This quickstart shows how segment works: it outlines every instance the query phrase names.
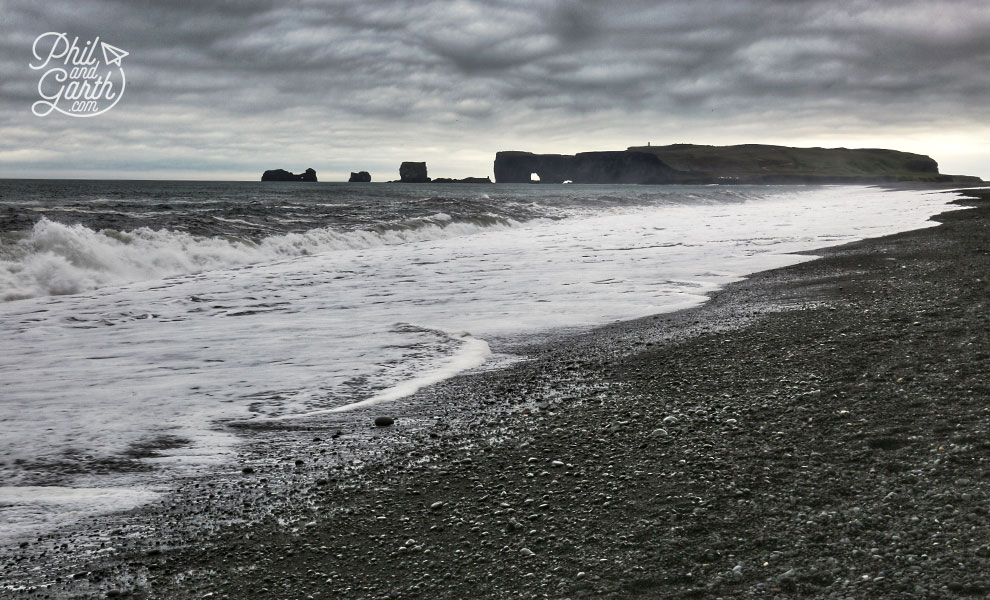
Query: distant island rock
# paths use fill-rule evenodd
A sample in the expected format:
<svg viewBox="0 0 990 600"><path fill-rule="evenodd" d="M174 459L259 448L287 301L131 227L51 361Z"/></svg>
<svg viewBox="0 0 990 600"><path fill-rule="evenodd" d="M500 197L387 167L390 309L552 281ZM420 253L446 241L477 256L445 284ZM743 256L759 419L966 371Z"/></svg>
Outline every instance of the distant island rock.
<svg viewBox="0 0 990 600"><path fill-rule="evenodd" d="M425 162L402 162L400 166L400 182L405 183L426 183L431 181L427 173L427 167Z"/></svg>
<svg viewBox="0 0 990 600"><path fill-rule="evenodd" d="M261 181L290 181L317 182L317 178L316 171L309 167L303 174L295 174L282 169L266 170L262 176Z"/></svg>
<svg viewBox="0 0 990 600"><path fill-rule="evenodd" d="M866 184L899 182L980 183L979 177L939 174L938 163L928 156L886 149L804 148L751 144L732 146L711 146L687 144L631 147L624 151L586 152L573 155L543 154L515 151L497 152L494 166L495 180L499 183L572 183L701 184Z"/></svg>
<svg viewBox="0 0 990 600"><path fill-rule="evenodd" d="M444 178L436 178L432 180L432 183L459 183L482 184L492 184L490 177L468 177L460 179Z"/></svg>
<svg viewBox="0 0 990 600"><path fill-rule="evenodd" d="M371 182L371 176L369 172L365 171L360 171L358 172L351 172L348 182L360 182L364 183Z"/></svg>

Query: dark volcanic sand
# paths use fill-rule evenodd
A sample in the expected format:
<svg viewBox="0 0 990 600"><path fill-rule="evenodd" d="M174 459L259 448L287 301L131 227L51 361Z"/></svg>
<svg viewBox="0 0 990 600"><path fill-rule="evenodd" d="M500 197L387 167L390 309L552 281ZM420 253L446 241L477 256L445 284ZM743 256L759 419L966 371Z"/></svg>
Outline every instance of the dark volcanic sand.
<svg viewBox="0 0 990 600"><path fill-rule="evenodd" d="M504 370L464 376L420 393L413 401L280 428L247 430L241 464L209 481L189 481L160 507L86 522L80 529L3 552L4 581L44 587L8 593L13 597L306 598L892 597L901 598L985 597L990 591L990 282L990 192L983 192L976 209L941 214L942 226L820 251L823 259L760 274L726 288L698 309L635 321L516 350L532 359ZM392 427L374 428L375 416L395 416Z"/></svg>

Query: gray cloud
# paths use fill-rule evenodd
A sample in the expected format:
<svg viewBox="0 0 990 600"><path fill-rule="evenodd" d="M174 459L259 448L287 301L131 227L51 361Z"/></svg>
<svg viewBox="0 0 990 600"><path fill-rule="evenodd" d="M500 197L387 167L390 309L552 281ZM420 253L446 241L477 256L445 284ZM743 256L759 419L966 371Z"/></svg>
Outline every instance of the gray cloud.
<svg viewBox="0 0 990 600"><path fill-rule="evenodd" d="M0 82L0 174L73 173L196 176L255 177L259 169L275 166L298 169L309 165L339 177L359 168L382 172L378 179L391 178L400 160L426 159L438 175L479 175L489 172L494 151L510 148L569 152L653 142L743 143L750 142L828 145L882 145L939 155L980 157L989 164L979 174L990 177L989 119L990 113L990 8L984 0L882 3L863 0L620 1L609 3L573 0L241 1L215 2L76 0L38 2L9 0L2 3ZM91 119L30 115L30 104L36 97L37 73L27 68L33 37L50 30L104 40L130 52L124 63L128 79L126 97L110 113Z"/></svg>

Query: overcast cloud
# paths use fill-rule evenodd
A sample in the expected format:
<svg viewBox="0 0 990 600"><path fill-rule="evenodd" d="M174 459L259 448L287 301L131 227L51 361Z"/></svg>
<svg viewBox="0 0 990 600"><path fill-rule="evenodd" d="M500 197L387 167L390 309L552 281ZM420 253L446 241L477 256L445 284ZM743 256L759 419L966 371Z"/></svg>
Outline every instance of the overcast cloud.
<svg viewBox="0 0 990 600"><path fill-rule="evenodd" d="M899 1L833 0L631 1L534 0L442 1L222 1L0 0L0 176L257 179L265 168L316 169L322 180L345 180L349 171L369 170L376 180L395 179L402 160L426 160L432 176L490 175L495 151L509 149L568 153L654 143L774 143L805 146L885 147L925 153L939 161L943 172L990 175L990 3L985 0ZM128 80L125 95L110 112L91 118L31 114L40 74L28 67L34 38L47 30L103 40L131 53L122 62Z"/></svg>

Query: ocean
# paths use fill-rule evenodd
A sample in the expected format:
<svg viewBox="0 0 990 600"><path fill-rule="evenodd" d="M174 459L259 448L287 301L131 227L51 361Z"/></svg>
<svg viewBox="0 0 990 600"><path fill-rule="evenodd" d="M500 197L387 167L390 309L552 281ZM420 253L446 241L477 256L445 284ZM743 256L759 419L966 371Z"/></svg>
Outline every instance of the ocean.
<svg viewBox="0 0 990 600"><path fill-rule="evenodd" d="M679 186L386 184L0 180L0 533L0 544L52 529L89 514L141 505L168 491L179 474L222 468L240 440L234 422L312 418L343 409L402 414L402 400L422 388L473 369L495 368L511 359L510 346L551 332L572 331L697 305L712 291L747 274L811 259L790 253L934 225L928 218L947 209L952 194L846 186Z"/></svg>

